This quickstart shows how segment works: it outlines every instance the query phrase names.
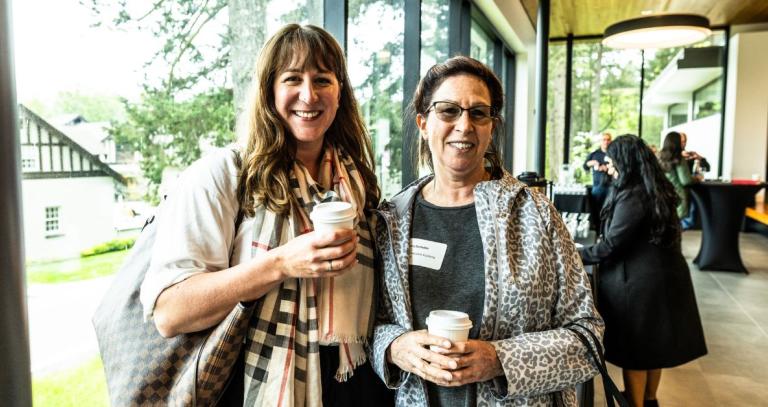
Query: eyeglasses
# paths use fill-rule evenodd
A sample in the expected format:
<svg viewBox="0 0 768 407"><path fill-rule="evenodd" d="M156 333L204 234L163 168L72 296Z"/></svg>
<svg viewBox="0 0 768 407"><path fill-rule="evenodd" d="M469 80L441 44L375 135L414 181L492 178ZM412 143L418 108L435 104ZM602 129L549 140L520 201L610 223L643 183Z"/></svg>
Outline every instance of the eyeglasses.
<svg viewBox="0 0 768 407"><path fill-rule="evenodd" d="M455 103L446 101L436 101L438 102L433 102L427 110L426 113L434 109L436 116L441 120L445 122L450 123L457 121L460 118L464 111L468 112L470 120L476 124L481 125L489 123L494 117L493 109L491 106L483 105L479 105L468 108L464 108Z"/></svg>

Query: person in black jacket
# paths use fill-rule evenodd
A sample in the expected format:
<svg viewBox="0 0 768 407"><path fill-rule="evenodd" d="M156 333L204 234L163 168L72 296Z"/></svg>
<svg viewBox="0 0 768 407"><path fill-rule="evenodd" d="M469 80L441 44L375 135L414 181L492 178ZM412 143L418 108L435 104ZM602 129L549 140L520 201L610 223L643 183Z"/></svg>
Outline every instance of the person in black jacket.
<svg viewBox="0 0 768 407"><path fill-rule="evenodd" d="M654 406L662 369L686 363L707 353L703 332L689 270L681 251L681 230L676 208L679 198L651 150L641 139L633 135L623 135L613 141L607 149L607 172L614 180L601 213L602 233L597 244L579 249L582 260L587 264L598 263L597 306L605 321L606 328L604 337L606 360L622 368L626 394L635 406Z"/></svg>
<svg viewBox="0 0 768 407"><path fill-rule="evenodd" d="M590 195L590 208L592 228L595 229L599 227L599 214L606 198L610 183L610 178L606 172L607 170L605 158L607 149L611 142L612 136L610 132L606 132L601 135L601 139L600 147L592 152L588 155L583 166L583 170L591 171L593 184Z"/></svg>

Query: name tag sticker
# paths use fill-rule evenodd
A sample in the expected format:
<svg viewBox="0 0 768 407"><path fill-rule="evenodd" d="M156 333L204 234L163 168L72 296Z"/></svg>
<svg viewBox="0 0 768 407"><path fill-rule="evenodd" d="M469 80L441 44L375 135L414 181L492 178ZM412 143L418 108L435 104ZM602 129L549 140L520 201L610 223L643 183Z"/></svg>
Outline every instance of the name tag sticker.
<svg viewBox="0 0 768 407"><path fill-rule="evenodd" d="M412 238L410 242L409 265L414 266L419 266L429 268L435 270L440 270L447 247L447 244L421 239Z"/></svg>

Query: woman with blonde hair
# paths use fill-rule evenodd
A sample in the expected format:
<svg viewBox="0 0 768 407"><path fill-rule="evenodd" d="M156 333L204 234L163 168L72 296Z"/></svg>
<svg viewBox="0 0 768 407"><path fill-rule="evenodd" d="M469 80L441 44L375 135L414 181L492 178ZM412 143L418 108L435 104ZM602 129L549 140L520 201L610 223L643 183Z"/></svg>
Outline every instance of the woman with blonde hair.
<svg viewBox="0 0 768 407"><path fill-rule="evenodd" d="M232 382L220 404L275 406L357 405L376 392L383 401L388 396L368 366L363 348L370 331L374 283L371 237L366 216L379 200L370 140L358 112L342 49L330 34L318 27L288 24L268 40L257 60L252 91L242 122L244 139L235 154L225 149L207 155L186 170L162 207L154 256L140 293L146 316L152 318L163 336L200 331L219 323L235 307L252 302L256 303L240 356L240 366L232 375ZM356 213L355 228L315 233L309 214L318 202L347 201Z"/></svg>

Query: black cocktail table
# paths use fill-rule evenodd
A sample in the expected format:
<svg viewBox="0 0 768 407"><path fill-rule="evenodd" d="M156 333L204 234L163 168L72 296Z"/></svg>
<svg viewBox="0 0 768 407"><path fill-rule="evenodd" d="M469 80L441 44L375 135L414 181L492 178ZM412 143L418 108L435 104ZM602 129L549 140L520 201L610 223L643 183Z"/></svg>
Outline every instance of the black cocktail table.
<svg viewBox="0 0 768 407"><path fill-rule="evenodd" d="M743 264L739 250L739 234L744 220L746 207L753 201L754 195L767 185L763 183L747 184L739 184L719 182L703 182L691 185L690 190L701 212L702 228L702 235L700 249L694 261L700 270L709 270L743 272L748 272Z"/></svg>

